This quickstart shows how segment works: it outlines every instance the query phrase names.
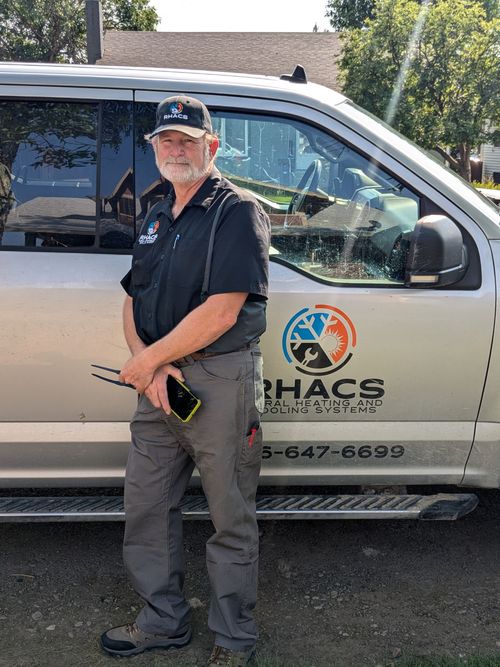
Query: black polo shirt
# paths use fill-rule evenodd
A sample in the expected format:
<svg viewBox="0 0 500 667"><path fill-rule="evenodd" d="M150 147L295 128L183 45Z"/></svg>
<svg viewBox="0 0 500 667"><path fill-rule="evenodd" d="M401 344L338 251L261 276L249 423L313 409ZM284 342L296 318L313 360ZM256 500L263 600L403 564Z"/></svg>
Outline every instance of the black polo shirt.
<svg viewBox="0 0 500 667"><path fill-rule="evenodd" d="M249 292L234 327L205 349L216 352L230 352L261 336L266 327L265 310L268 293L268 257L270 238L269 219L252 195L233 185L215 168L176 219L172 218L172 207L175 197L173 188L162 203L155 206L147 216L134 245L132 267L120 283L133 299L133 312L137 333L146 344L151 344L166 335L191 311L202 303L202 288L210 234L214 218L221 202L225 198L223 212L219 220L215 237L207 296L223 293Z"/></svg>

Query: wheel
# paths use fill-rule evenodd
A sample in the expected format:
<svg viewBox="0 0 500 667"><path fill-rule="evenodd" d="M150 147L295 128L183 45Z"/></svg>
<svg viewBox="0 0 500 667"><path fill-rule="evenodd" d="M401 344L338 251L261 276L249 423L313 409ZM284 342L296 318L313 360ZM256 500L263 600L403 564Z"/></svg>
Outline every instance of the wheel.
<svg viewBox="0 0 500 667"><path fill-rule="evenodd" d="M288 213L292 214L298 211L302 205L306 195L309 192L315 192L317 191L322 168L322 162L318 159L314 159L308 166L297 186L297 192L293 195L288 208Z"/></svg>

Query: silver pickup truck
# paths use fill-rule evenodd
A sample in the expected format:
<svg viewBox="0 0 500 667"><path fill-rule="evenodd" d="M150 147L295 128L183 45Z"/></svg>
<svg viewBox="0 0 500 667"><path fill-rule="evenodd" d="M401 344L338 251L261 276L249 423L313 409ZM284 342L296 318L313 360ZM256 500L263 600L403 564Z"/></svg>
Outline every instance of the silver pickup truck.
<svg viewBox="0 0 500 667"><path fill-rule="evenodd" d="M115 519L122 517L121 497L61 497L40 492L37 498L19 499L19 488L118 487L122 484L129 437L128 422L136 399L134 393L94 379L91 363L117 368L129 357L121 328L122 291L118 282L129 268L131 248L144 215L165 191L144 134L153 127L156 103L179 91L197 96L209 106L221 142L216 164L223 174L255 195L270 216L272 226L271 285L267 332L262 341L265 363L265 400L262 484L280 495L264 495L258 503L261 516L454 518L473 508L475 496L456 487L500 487L500 371L499 318L500 222L498 209L421 149L335 91L307 82L302 68L279 78L233 74L153 69L0 63L0 353L1 375L0 426L0 520ZM196 491L185 503L186 516L206 516L205 500ZM433 493L434 486L449 486L449 493ZM15 499L4 491L16 487Z"/></svg>

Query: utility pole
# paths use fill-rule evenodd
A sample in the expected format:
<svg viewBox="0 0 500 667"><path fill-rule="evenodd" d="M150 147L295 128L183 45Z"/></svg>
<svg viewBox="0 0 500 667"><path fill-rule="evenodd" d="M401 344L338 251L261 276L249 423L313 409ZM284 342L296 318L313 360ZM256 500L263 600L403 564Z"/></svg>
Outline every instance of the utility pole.
<svg viewBox="0 0 500 667"><path fill-rule="evenodd" d="M95 64L98 59L102 58L103 54L103 34L102 9L100 0L86 0L86 16L87 38L87 59L89 64Z"/></svg>

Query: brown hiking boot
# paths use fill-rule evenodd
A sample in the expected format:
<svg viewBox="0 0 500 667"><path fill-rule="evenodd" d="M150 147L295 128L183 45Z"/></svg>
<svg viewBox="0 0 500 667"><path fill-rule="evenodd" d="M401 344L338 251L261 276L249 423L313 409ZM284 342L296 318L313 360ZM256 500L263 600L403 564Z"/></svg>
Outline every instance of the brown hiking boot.
<svg viewBox="0 0 500 667"><path fill-rule="evenodd" d="M116 627L109 630L101 635L101 645L104 650L114 655L129 656L137 654L150 649L159 648L179 648L188 644L191 638L191 628L189 628L182 634L170 637L165 635L147 633L140 629L135 622L125 625Z"/></svg>
<svg viewBox="0 0 500 667"><path fill-rule="evenodd" d="M207 667L246 667L250 662L254 656L255 648L253 647L245 651L234 651L221 646L215 645L211 655L207 664Z"/></svg>

